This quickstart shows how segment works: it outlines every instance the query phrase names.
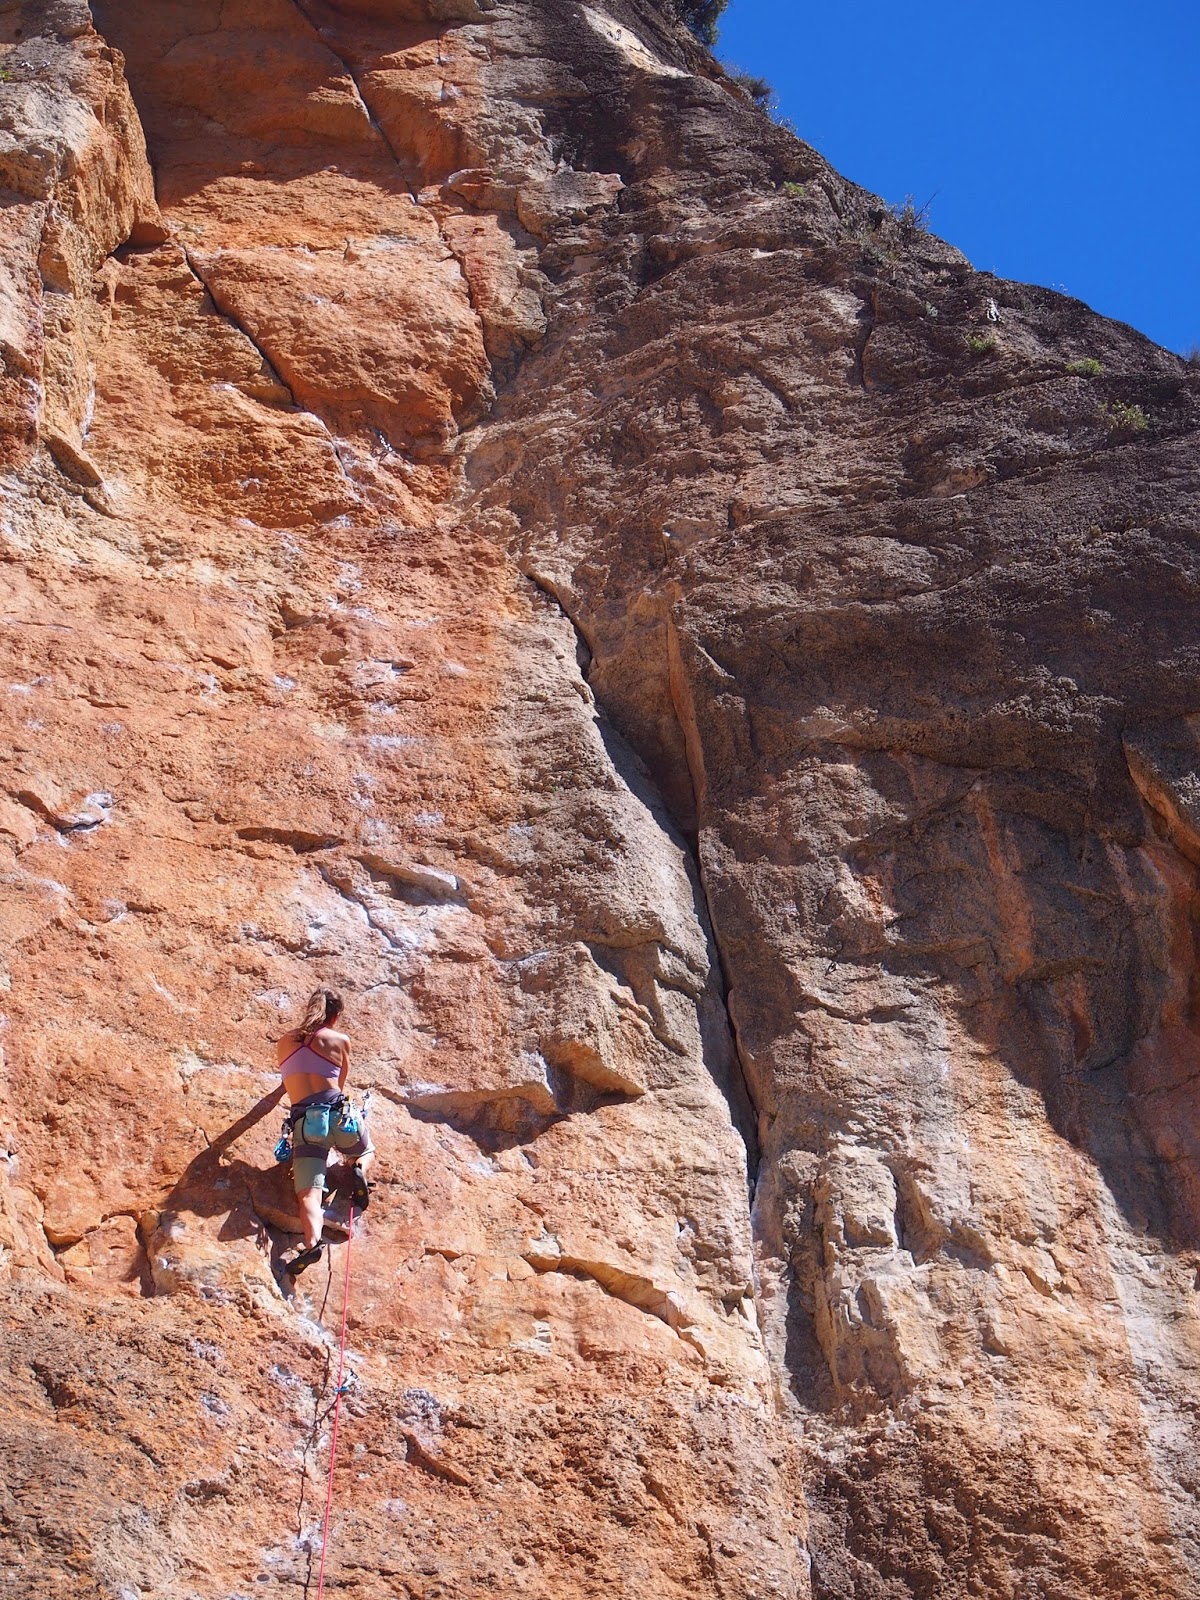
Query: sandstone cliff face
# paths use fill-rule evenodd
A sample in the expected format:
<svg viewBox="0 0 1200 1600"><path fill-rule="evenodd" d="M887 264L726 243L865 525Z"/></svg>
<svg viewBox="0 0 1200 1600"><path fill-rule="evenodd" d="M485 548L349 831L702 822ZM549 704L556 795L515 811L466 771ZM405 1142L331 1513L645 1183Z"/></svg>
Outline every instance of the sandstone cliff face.
<svg viewBox="0 0 1200 1600"><path fill-rule="evenodd" d="M376 1195L353 1244L348 1388L329 1567L331 1591L365 1596L1163 1597L1200 1594L1195 1412L1200 1376L1196 950L1200 683L1196 646L1199 377L1175 358L1063 298L975 274L951 248L898 222L753 110L651 0L97 0L0 5L4 721L0 1229L7 1355L0 1534L11 1594L191 1600L315 1590L343 1248L287 1296L278 1258L295 1237L270 1066L271 1042L315 981L344 988L379 1155Z"/></svg>

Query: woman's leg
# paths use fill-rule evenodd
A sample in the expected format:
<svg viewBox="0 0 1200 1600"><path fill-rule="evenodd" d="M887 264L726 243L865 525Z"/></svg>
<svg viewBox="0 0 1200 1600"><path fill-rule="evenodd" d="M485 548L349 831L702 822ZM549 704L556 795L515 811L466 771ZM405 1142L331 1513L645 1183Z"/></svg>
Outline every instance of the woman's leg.
<svg viewBox="0 0 1200 1600"><path fill-rule="evenodd" d="M297 1194L297 1202L303 1226L305 1248L313 1248L321 1238L324 1218L323 1202L324 1192L321 1186L306 1189Z"/></svg>
<svg viewBox="0 0 1200 1600"><path fill-rule="evenodd" d="M343 1163L356 1168L364 1177L374 1157L374 1150L366 1126L365 1119L361 1112L349 1107L343 1112L333 1136L334 1146Z"/></svg>
<svg viewBox="0 0 1200 1600"><path fill-rule="evenodd" d="M369 1149L360 1156L345 1155L342 1160L351 1170L349 1190L352 1207L361 1213L369 1205L370 1191L365 1175L373 1157L374 1151Z"/></svg>
<svg viewBox="0 0 1200 1600"><path fill-rule="evenodd" d="M347 1154L342 1155L343 1162L349 1165L356 1166L364 1175L375 1158L375 1152L373 1148L369 1148L362 1156L354 1156Z"/></svg>
<svg viewBox="0 0 1200 1600"><path fill-rule="evenodd" d="M328 1159L328 1152L295 1155L291 1164L298 1209L302 1223L306 1250L315 1247L321 1237L324 1217L323 1210L325 1171Z"/></svg>

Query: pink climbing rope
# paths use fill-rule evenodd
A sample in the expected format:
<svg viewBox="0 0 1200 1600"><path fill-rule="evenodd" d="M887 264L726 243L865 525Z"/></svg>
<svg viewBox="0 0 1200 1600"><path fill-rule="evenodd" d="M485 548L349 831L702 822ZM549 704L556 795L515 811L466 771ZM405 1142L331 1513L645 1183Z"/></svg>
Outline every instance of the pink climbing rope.
<svg viewBox="0 0 1200 1600"><path fill-rule="evenodd" d="M322 1543L316 1600L323 1600L325 1570L333 1496L338 1430L344 1371L350 1273L350 1250L353 1232L354 1208L351 1201L349 1211L338 1369L330 1447L330 1464L322 1533Z"/></svg>

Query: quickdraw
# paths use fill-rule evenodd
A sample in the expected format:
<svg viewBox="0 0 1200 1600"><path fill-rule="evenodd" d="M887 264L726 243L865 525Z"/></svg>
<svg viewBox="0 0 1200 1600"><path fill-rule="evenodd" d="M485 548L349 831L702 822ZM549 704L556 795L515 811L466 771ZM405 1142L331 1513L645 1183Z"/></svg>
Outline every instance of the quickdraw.
<svg viewBox="0 0 1200 1600"><path fill-rule="evenodd" d="M282 1164L290 1162L293 1154L292 1137L292 1129L290 1119L285 1116L281 1130L281 1135L275 1147L274 1158L276 1162Z"/></svg>

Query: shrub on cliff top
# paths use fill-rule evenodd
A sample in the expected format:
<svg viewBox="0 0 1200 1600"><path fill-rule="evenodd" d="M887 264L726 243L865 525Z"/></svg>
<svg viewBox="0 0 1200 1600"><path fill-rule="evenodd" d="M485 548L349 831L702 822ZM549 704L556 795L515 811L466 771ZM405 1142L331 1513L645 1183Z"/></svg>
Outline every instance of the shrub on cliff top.
<svg viewBox="0 0 1200 1600"><path fill-rule="evenodd" d="M671 7L695 35L704 43L711 46L716 42L718 20L729 0L669 0Z"/></svg>

